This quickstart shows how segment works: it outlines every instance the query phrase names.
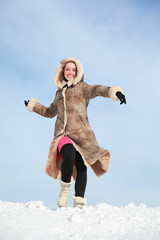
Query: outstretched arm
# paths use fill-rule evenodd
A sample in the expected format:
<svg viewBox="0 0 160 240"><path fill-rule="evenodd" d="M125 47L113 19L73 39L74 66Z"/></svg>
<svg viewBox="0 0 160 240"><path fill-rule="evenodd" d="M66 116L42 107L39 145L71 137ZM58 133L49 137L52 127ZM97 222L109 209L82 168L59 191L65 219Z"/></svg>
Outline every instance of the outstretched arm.
<svg viewBox="0 0 160 240"><path fill-rule="evenodd" d="M125 97L123 93L123 90L119 87L112 87L100 85L90 85L86 84L84 93L85 97L90 99L94 98L98 96L101 96L110 98L115 101L119 100L122 102L119 104L126 103L126 101Z"/></svg>
<svg viewBox="0 0 160 240"><path fill-rule="evenodd" d="M48 108L40 104L37 99L30 99L32 100L24 101L24 102L27 107L28 111L33 112L35 112L42 116L46 117L51 118L55 117L57 115L57 111L56 100L54 100L54 101Z"/></svg>

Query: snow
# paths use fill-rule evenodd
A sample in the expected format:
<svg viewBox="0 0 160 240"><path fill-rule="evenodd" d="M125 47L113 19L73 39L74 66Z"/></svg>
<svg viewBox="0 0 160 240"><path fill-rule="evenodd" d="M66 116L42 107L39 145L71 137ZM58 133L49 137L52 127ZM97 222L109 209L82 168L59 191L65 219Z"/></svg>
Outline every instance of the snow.
<svg viewBox="0 0 160 240"><path fill-rule="evenodd" d="M94 206L87 206L82 209L75 209L70 207L64 208L51 209L46 206L40 201L33 201L25 203L17 203L0 201L0 240L107 240L160 240L160 207L154 208L149 208L144 204L136 206L132 203L124 207L117 207L109 205L105 203L101 203Z"/></svg>

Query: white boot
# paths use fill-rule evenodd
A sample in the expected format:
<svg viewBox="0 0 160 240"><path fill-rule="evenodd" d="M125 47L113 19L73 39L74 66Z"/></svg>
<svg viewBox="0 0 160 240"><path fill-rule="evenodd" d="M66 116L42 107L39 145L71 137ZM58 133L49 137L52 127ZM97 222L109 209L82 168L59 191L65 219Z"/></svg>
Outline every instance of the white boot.
<svg viewBox="0 0 160 240"><path fill-rule="evenodd" d="M74 196L73 194L72 198L74 201L74 206L75 208L79 208L82 209L85 204L86 206L87 200L87 199L82 197Z"/></svg>
<svg viewBox="0 0 160 240"><path fill-rule="evenodd" d="M72 181L68 183L64 182L61 180L61 190L58 202L58 206L61 207L66 207L67 205L68 196L70 191L70 187L72 183Z"/></svg>

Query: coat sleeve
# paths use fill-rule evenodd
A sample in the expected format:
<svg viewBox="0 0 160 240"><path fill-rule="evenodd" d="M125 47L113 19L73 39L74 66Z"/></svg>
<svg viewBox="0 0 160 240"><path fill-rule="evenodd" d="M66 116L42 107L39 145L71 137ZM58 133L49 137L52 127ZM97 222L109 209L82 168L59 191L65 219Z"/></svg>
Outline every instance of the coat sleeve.
<svg viewBox="0 0 160 240"><path fill-rule="evenodd" d="M116 95L116 92L119 91L123 93L123 90L119 87L112 87L100 85L90 85L86 84L84 92L84 96L87 98L91 99L96 97L99 96L110 98L115 101L119 99L118 98Z"/></svg>
<svg viewBox="0 0 160 240"><path fill-rule="evenodd" d="M57 111L56 96L53 102L49 107L44 107L46 106L41 105L37 99L31 99L29 102L27 107L28 111L37 113L38 114L45 117L52 118L56 116L57 115Z"/></svg>

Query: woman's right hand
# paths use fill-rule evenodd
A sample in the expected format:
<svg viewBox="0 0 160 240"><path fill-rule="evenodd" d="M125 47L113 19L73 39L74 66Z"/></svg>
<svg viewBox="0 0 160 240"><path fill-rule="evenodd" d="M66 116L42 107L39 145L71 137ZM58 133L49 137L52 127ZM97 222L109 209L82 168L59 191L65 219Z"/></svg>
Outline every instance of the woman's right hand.
<svg viewBox="0 0 160 240"><path fill-rule="evenodd" d="M27 107L30 100L26 101L25 99L24 103L26 107Z"/></svg>

